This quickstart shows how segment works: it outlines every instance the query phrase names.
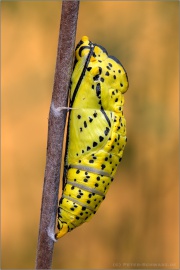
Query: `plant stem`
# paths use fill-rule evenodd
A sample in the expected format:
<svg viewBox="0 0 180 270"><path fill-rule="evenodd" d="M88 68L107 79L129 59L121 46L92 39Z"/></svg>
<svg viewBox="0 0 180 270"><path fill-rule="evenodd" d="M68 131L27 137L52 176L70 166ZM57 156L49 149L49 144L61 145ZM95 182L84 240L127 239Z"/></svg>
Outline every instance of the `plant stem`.
<svg viewBox="0 0 180 270"><path fill-rule="evenodd" d="M79 2L75 0L73 1L62 1L62 7L60 29L59 33L57 57L51 106L49 114L48 129L47 154L46 159L46 164L43 189L41 211L38 242L36 261L36 269L51 269L54 244L53 239L49 237L48 230L51 230L54 234L58 200L58 196L60 173L62 150L64 129L66 116L66 109L56 113L56 108L61 107L66 107L67 105L68 89L72 71L73 61L73 56L77 22L78 16Z"/></svg>

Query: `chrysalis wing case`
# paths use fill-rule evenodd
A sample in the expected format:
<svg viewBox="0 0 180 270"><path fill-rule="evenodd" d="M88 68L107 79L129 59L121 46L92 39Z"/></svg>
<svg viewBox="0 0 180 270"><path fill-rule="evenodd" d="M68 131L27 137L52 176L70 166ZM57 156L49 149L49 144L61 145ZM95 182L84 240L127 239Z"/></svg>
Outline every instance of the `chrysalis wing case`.
<svg viewBox="0 0 180 270"><path fill-rule="evenodd" d="M128 82L127 75L119 60L112 56L109 56L105 48L89 41L88 37L83 36L81 40L76 47L74 68L71 79L70 98L70 105L73 109L70 112L68 124L67 144L66 148L65 161L64 182L62 196L59 203L58 214L58 226L59 232L55 235L56 240L88 220L95 214L101 203L103 201L115 174L118 165L121 160L127 139L126 136L126 122L123 115L124 95L128 88Z"/></svg>

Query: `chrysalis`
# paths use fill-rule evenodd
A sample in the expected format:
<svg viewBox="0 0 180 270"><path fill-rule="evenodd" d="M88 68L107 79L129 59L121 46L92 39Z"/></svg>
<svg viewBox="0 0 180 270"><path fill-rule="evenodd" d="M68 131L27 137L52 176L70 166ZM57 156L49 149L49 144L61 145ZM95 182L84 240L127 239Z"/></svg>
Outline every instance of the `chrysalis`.
<svg viewBox="0 0 180 270"><path fill-rule="evenodd" d="M70 111L68 123L67 141L65 159L64 182L62 196L59 203L58 214L58 226L59 232L55 235L56 240L88 220L95 214L101 203L103 201L115 174L118 165L121 160L126 143L126 122L123 115L124 95L128 88L128 82L127 75L119 60L112 56L109 56L106 50L101 46L91 42L85 35L81 40L76 47L74 67L71 80L70 95Z"/></svg>

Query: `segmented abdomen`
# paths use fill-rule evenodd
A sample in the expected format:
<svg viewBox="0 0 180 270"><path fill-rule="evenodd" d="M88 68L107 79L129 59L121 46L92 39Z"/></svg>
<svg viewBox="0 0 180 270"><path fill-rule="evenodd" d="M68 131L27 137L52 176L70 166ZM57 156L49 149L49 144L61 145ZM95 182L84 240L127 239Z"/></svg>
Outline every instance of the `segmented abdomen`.
<svg viewBox="0 0 180 270"><path fill-rule="evenodd" d="M67 144L65 165L67 169L64 177L65 183L58 211L58 227L60 231L56 234L56 238L60 238L65 234L88 220L94 215L104 198L112 181L118 165L121 160L126 142L126 122L123 113L124 98L123 94L127 89L128 85L126 73L116 58L109 57L104 48L89 41L87 37L83 37L76 49L75 65L72 78L70 105L72 109L69 116Z"/></svg>

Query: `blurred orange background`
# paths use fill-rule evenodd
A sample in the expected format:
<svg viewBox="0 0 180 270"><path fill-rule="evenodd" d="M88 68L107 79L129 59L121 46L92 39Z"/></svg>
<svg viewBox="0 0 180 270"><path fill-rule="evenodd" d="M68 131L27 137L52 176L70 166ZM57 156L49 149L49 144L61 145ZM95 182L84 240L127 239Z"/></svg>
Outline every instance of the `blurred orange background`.
<svg viewBox="0 0 180 270"><path fill-rule="evenodd" d="M61 239L55 244L53 263L53 268L93 269L144 268L179 269L178 180L178 129L179 69L178 30L179 3L175 1L141 1L113 2L101 1L87 2L83 1L80 5L76 43L84 35L88 36L92 41L105 47L110 54L116 56L121 62L127 71L130 84L129 90L125 95L125 115L127 122L127 130L128 142L118 172L105 200L92 220L78 228ZM61 7L61 2L5 1L1 3L2 17L1 32L2 38L1 44L2 68L2 173L2 268L24 269L29 268L34 268L35 261L42 191L45 164L48 116L52 91L55 67Z"/></svg>

